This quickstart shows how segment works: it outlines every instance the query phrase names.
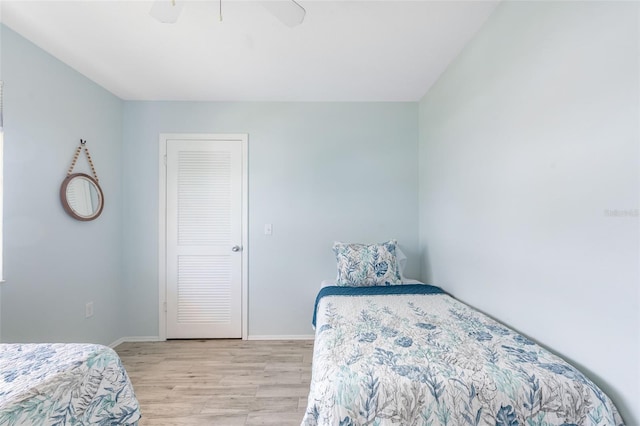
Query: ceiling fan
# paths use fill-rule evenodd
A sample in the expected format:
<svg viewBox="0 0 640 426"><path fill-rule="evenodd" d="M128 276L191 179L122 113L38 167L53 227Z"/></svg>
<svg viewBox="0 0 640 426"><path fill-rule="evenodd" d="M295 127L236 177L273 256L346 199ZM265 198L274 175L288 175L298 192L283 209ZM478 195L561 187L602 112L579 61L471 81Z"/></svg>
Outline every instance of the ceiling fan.
<svg viewBox="0 0 640 426"><path fill-rule="evenodd" d="M259 2L277 18L289 27L293 27L302 23L306 14L306 10L298 3L294 0L272 1L268 0ZM160 22L165 23L176 23L185 3L185 0L155 0L149 13L153 17ZM222 22L222 0L219 0L219 18Z"/></svg>

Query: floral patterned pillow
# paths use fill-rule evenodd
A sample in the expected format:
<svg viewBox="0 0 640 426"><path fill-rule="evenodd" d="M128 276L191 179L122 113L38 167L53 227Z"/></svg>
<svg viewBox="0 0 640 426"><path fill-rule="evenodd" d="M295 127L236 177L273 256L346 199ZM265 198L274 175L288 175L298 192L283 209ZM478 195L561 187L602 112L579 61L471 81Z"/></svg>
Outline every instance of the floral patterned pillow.
<svg viewBox="0 0 640 426"><path fill-rule="evenodd" d="M363 244L350 244L339 242L334 242L333 249L336 256L338 273L336 286L381 286L402 284L400 273L396 256L396 249L397 243L394 239L384 243L367 245Z"/></svg>

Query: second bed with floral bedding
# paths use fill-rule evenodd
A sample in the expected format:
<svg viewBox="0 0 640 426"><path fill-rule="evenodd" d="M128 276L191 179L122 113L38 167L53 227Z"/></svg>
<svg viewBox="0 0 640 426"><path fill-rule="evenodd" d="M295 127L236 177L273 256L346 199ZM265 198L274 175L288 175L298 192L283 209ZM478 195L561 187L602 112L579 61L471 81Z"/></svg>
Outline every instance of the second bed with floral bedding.
<svg viewBox="0 0 640 426"><path fill-rule="evenodd" d="M137 425L141 415L132 385L119 357L111 348L93 344L1 344L0 349L0 426L9 425L95 425L106 426Z"/></svg>
<svg viewBox="0 0 640 426"><path fill-rule="evenodd" d="M623 422L612 402L597 386L574 367L532 341L449 296L437 287L425 285L402 285L369 287L325 287L318 294L314 317L316 329L312 376L308 405L302 424L307 426L324 425L348 426L353 425L494 425L498 426L595 425L620 426Z"/></svg>

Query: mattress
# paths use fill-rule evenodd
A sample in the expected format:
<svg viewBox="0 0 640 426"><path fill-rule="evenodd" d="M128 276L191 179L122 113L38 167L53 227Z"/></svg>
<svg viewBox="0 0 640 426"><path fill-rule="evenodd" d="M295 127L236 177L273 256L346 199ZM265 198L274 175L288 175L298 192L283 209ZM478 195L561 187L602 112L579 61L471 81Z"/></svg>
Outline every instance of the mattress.
<svg viewBox="0 0 640 426"><path fill-rule="evenodd" d="M458 301L436 287L425 285L405 285L382 287L325 287L318 294L315 311L316 330L310 391L302 426L324 425L488 425L505 426L530 425L622 425L623 421L611 400L596 385L577 369L531 340Z"/></svg>
<svg viewBox="0 0 640 426"><path fill-rule="evenodd" d="M0 349L0 425L136 425L141 415L131 382L117 354L106 346L87 344L1 344Z"/></svg>

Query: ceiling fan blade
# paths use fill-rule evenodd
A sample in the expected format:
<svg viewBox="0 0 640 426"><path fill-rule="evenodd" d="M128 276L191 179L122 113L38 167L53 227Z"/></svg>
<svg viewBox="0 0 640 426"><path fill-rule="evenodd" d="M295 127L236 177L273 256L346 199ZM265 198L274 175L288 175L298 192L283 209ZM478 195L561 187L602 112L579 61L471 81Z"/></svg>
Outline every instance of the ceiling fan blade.
<svg viewBox="0 0 640 426"><path fill-rule="evenodd" d="M299 25L303 22L307 11L298 3L294 0L281 1L277 0L275 1L262 1L261 4L278 19L286 25L292 27Z"/></svg>
<svg viewBox="0 0 640 426"><path fill-rule="evenodd" d="M153 4L149 13L153 17L160 22L165 23L176 23L181 12L184 2L177 0L155 0Z"/></svg>

